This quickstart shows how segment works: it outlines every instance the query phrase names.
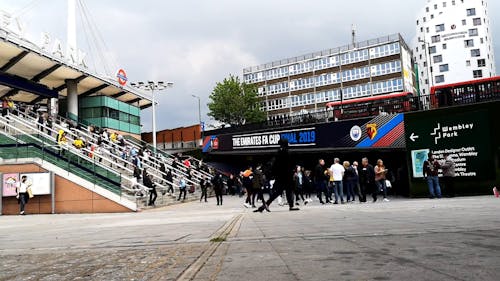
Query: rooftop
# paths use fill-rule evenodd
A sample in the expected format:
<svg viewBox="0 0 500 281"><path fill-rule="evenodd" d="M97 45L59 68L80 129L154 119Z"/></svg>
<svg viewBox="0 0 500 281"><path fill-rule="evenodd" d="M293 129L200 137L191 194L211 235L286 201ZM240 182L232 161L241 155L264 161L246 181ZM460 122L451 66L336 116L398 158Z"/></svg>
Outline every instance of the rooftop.
<svg viewBox="0 0 500 281"><path fill-rule="evenodd" d="M404 41L399 33L398 34L394 34L364 41L353 44L350 44L339 47L324 50L290 58L280 60L269 63L264 64L257 66L246 68L243 70L243 74L270 69L276 67L316 58L331 55L345 53L359 49L363 49L368 47L399 41Z"/></svg>
<svg viewBox="0 0 500 281"><path fill-rule="evenodd" d="M32 104L42 102L49 97L66 96L66 79L74 79L78 81L78 96L106 95L132 105L138 106L142 109L151 106L151 98L140 91L128 85L121 86L115 77L107 77L90 72L88 69L67 63L67 59L57 56L46 50L8 30L0 28L0 97L9 97L16 101Z"/></svg>

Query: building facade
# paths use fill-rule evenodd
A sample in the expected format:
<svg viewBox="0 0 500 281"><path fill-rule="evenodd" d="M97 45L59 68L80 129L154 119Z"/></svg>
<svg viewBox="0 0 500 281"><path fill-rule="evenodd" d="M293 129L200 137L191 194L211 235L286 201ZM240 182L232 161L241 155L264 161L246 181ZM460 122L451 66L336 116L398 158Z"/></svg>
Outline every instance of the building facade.
<svg viewBox="0 0 500 281"><path fill-rule="evenodd" d="M495 76L496 74L494 54L488 10L488 2L484 0L428 0L416 20L416 37L413 42L413 48L414 59L418 66L417 72L419 77L420 93L426 95L430 93L430 86L447 84Z"/></svg>
<svg viewBox="0 0 500 281"><path fill-rule="evenodd" d="M141 134L140 117L140 108L106 96L91 96L89 97L81 98L79 101L79 121L85 124L91 124L101 128L107 128L113 131L118 131L128 135L134 135L139 138Z"/></svg>
<svg viewBox="0 0 500 281"><path fill-rule="evenodd" d="M338 101L402 91L415 93L412 57L411 51L403 39L399 34L379 38L295 57L244 69L243 74L244 82L257 85L262 108L267 114L268 120L324 111L326 103L333 101Z"/></svg>

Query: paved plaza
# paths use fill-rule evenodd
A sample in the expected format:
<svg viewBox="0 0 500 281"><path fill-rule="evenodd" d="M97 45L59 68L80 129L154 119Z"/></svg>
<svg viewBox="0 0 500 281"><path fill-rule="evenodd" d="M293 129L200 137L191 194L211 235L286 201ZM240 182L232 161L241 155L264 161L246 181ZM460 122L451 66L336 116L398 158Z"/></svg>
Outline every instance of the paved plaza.
<svg viewBox="0 0 500 281"><path fill-rule="evenodd" d="M225 196L225 205L219 208L211 198L209 203L194 202L136 213L116 214L0 216L0 280L266 280L498 280L498 265L500 261L500 199L489 196L435 200L423 199L394 199L390 202L321 206L316 201L297 212L289 212L287 207L271 206L272 213L254 213L243 207L241 198Z"/></svg>

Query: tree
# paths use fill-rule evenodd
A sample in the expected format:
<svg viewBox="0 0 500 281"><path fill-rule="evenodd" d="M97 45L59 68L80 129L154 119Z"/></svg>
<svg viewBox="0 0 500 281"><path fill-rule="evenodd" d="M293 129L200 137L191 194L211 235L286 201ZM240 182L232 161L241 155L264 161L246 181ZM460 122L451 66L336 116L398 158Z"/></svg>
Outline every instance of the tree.
<svg viewBox="0 0 500 281"><path fill-rule="evenodd" d="M214 88L210 96L210 102L207 104L210 111L208 115L221 122L232 125L242 125L246 123L251 123L264 121L266 118L266 114L260 108L260 102L257 94L257 90L256 86L240 82L239 78L232 75L220 82L218 82Z"/></svg>

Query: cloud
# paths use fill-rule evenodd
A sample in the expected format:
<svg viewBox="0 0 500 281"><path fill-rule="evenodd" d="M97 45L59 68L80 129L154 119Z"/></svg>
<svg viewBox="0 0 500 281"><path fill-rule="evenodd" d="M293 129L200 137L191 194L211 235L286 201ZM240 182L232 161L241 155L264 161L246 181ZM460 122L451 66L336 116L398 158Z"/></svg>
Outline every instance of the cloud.
<svg viewBox="0 0 500 281"><path fill-rule="evenodd" d="M255 65L258 61L254 56L244 51L238 43L230 40L214 40L212 41L202 41L194 43L186 42L176 42L176 46L163 47L156 64L152 65L148 71L150 76L158 79L162 77L174 82L174 87L161 94L158 99L160 103L156 129L165 129L170 127L194 124L198 122L198 107L197 100L190 95L194 94L201 97L203 121L208 121L206 106L210 94L217 81L221 81L230 74L241 75L242 65ZM146 110L143 115L142 123L145 131L151 130L151 121L146 117L151 115L150 110ZM184 120L178 124L176 120ZM169 62L164 64L159 62Z"/></svg>
<svg viewBox="0 0 500 281"><path fill-rule="evenodd" d="M158 128L162 129L190 125L198 122L197 102L190 94L202 96L203 119L206 120L208 97L216 82L220 81L229 74L241 75L244 68L351 43L351 25L356 24L358 42L400 32L409 44L415 34L415 22L417 14L425 5L426 1L372 0L333 1L329 0L264 0L242 1L227 0L139 1L131 0L113 1L83 0L107 45L106 57L114 57L119 67L126 69L130 81L155 80L173 81L176 85L158 96L160 103L158 110ZM66 0L35 1L36 5L21 16L27 21L30 32L38 40L40 31L48 31L64 41L65 37ZM495 50L500 51L500 36L495 36L500 30L500 1L489 0L488 4ZM1 9L15 11L29 4L33 0L2 0ZM88 34L79 23L79 45L86 51ZM151 129L151 110L144 110L142 121L147 132ZM496 55L496 63L500 67L500 55Z"/></svg>

